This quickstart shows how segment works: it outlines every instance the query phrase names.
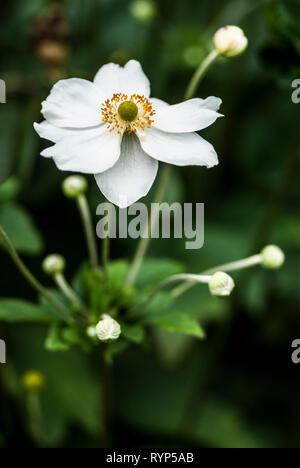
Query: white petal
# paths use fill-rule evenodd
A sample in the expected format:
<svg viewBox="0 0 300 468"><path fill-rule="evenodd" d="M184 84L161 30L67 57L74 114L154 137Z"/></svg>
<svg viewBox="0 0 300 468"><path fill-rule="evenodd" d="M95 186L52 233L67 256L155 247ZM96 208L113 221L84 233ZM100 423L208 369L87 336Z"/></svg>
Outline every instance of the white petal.
<svg viewBox="0 0 300 468"><path fill-rule="evenodd" d="M204 99L200 99L200 100L202 103L202 107L208 109L212 110L217 111L219 110L222 103L222 100L219 98L212 96L211 96Z"/></svg>
<svg viewBox="0 0 300 468"><path fill-rule="evenodd" d="M148 193L155 179L158 168L158 162L144 153L136 136L132 135L124 135L121 147L121 155L119 160L114 167L103 173L95 176L98 185L101 191L109 201L115 204L121 208L124 208L134 203Z"/></svg>
<svg viewBox="0 0 300 468"><path fill-rule="evenodd" d="M67 135L62 138L54 145L44 150L41 155L47 157L53 157L57 167L61 170L86 173L91 174L96 174L105 171L113 166L117 161L120 155L121 136L115 133L107 131L104 125L96 128L86 129L79 129L69 130Z"/></svg>
<svg viewBox="0 0 300 468"><path fill-rule="evenodd" d="M111 98L114 93L124 93L129 95L136 94L143 95L148 98L150 94L150 84L148 79L144 73L140 64L140 63L134 60L130 60L123 68L116 64L112 63L107 64L100 68L95 77L94 82L105 95L106 98Z"/></svg>
<svg viewBox="0 0 300 468"><path fill-rule="evenodd" d="M73 132L70 129L57 127L44 120L44 121L39 124L40 123L34 123L33 125L35 130L41 138L43 138L51 141L55 143L59 141L62 137L67 135L69 132Z"/></svg>
<svg viewBox="0 0 300 468"><path fill-rule="evenodd" d="M154 110L158 109L159 108L168 106L170 105L166 102L160 99L156 98L149 98L150 101L153 106Z"/></svg>
<svg viewBox="0 0 300 468"><path fill-rule="evenodd" d="M61 80L54 85L47 99L42 104L42 113L46 119L52 124L59 127L66 127L81 128L99 125L102 121L101 106L105 99L98 87L94 83L81 79L73 78L71 79Z"/></svg>
<svg viewBox="0 0 300 468"><path fill-rule="evenodd" d="M197 134L195 133L167 133L150 127L145 133L144 137L140 139L141 145L145 152L157 160L180 166L193 165L199 165L208 167L212 167L218 164L218 157L212 145Z"/></svg>
<svg viewBox="0 0 300 468"><path fill-rule="evenodd" d="M192 132L204 129L214 123L221 115L213 110L203 107L203 100L196 98L179 104L161 107L156 110L156 114L154 117L154 122L153 126L158 129L167 132L181 133L188 132Z"/></svg>

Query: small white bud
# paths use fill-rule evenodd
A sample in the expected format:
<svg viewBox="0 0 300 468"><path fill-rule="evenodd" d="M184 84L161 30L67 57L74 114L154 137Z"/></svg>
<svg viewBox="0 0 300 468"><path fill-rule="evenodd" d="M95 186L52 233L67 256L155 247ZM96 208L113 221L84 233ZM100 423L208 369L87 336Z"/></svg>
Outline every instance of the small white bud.
<svg viewBox="0 0 300 468"><path fill-rule="evenodd" d="M276 269L280 268L283 264L285 260L285 256L283 252L278 246L274 245L269 245L264 248L261 252L262 260L261 262L262 266L268 269Z"/></svg>
<svg viewBox="0 0 300 468"><path fill-rule="evenodd" d="M118 339L121 333L121 328L118 322L108 315L104 314L101 321L99 321L96 327L96 334L100 341L109 341Z"/></svg>
<svg viewBox="0 0 300 468"><path fill-rule="evenodd" d="M223 272L216 272L211 278L208 284L209 286L210 293L214 296L222 296L220 297L228 296L230 295L235 286L233 279L227 274Z"/></svg>
<svg viewBox="0 0 300 468"><path fill-rule="evenodd" d="M89 337L93 339L94 338L97 336L96 329L96 327L91 325L92 326L87 327L86 332Z"/></svg>
<svg viewBox="0 0 300 468"><path fill-rule="evenodd" d="M232 58L240 55L244 52L248 45L248 40L244 33L242 29L236 26L227 26L221 28L215 33L214 40L214 44L217 51L222 55L228 58Z"/></svg>
<svg viewBox="0 0 300 468"><path fill-rule="evenodd" d="M62 188L64 195L68 198L74 199L83 194L87 189L87 183L86 179L82 176L77 175L75 176L71 176L66 178L62 184Z"/></svg>
<svg viewBox="0 0 300 468"><path fill-rule="evenodd" d="M45 258L42 265L44 272L49 275L54 275L58 273L62 273L65 269L66 264L65 260L62 256L57 254L53 254Z"/></svg>

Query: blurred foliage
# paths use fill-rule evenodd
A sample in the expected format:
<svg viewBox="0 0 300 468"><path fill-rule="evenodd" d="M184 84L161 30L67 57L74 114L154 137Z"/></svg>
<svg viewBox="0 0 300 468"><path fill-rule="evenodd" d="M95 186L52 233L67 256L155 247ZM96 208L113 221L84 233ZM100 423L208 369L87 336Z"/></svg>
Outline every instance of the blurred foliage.
<svg viewBox="0 0 300 468"><path fill-rule="evenodd" d="M108 359L114 359L114 446L279 447L298 447L300 434L298 384L300 380L296 365L291 364L291 342L298 337L300 299L299 276L300 247L299 190L299 107L291 102L291 82L300 77L300 0L205 0L201 2L173 0L151 0L147 7L122 0L69 0L53 2L49 0L15 0L2 6L0 37L0 76L7 84L7 104L0 104L0 220L19 252L25 255L30 269L50 287L50 281L43 275L37 253L59 251L68 259L67 277L73 278L73 287L88 300L96 314L106 309L96 277L81 264L86 252L75 206L62 196L60 187L63 176L50 161L38 156L44 145L33 131L32 122L41 120L40 105L57 79L75 76L91 79L102 64L112 60L123 65L130 57L140 60L152 83L152 94L171 103L179 102L193 70L211 48L211 38L216 29L226 24L239 24L249 37L249 48L243 56L231 61L220 59L209 72L199 90L199 96L222 96L224 118L202 134L216 146L221 165L214 169L174 168L167 196L168 201L205 202L205 246L198 251L184 249L184 239L152 241L149 258L144 264L135 291L124 291L123 278L137 242L123 239L112 241L112 258L125 258L111 265L111 297L118 297L118 307L127 307L135 294L142 298L151 286L170 274L186 271L194 272L257 252L267 243L277 243L286 251L287 263L279 272L265 273L259 269L234 275L238 286L229 302L211 298L202 287L195 287L173 304L163 293L130 324L122 323L124 337L108 347ZM7 341L8 364L0 366L0 446L98 447L101 432L100 375L98 354L85 343L83 352L69 347L78 342L78 330L59 326L57 312L41 299L37 306L35 296L1 248L0 336ZM32 368L46 376L46 386L40 397L42 420L38 438L32 428L30 406L20 384L21 375ZM102 198L91 177L88 197L93 211ZM156 187L145 199L149 204ZM53 324L49 334L45 323Z"/></svg>

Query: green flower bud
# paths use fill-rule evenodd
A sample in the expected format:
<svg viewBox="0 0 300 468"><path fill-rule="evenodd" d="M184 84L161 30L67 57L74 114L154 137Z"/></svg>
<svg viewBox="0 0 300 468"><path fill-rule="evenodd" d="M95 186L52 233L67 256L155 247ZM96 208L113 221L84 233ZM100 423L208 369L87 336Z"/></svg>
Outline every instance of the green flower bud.
<svg viewBox="0 0 300 468"><path fill-rule="evenodd" d="M57 254L53 254L45 258L42 265L45 273L52 276L58 273L62 273L65 269L66 264L65 260L62 256Z"/></svg>
<svg viewBox="0 0 300 468"><path fill-rule="evenodd" d="M121 333L121 328L118 322L108 315L104 314L101 321L99 321L96 327L96 334L100 341L102 341L106 342L118 339Z"/></svg>
<svg viewBox="0 0 300 468"><path fill-rule="evenodd" d="M244 33L242 29L236 26L227 26L221 28L215 33L214 40L214 44L217 51L222 55L228 58L236 57L240 55L244 52L248 45L248 40Z"/></svg>
<svg viewBox="0 0 300 468"><path fill-rule="evenodd" d="M87 183L86 179L82 176L77 175L75 176L70 176L65 179L62 185L62 189L64 194L67 198L75 199L79 196L83 194L87 189Z"/></svg>
<svg viewBox="0 0 300 468"><path fill-rule="evenodd" d="M228 296L230 295L235 286L233 279L227 274L223 272L218 272L214 274L213 275L208 283L210 292L213 296L217 296L221 297Z"/></svg>
<svg viewBox="0 0 300 468"><path fill-rule="evenodd" d="M156 14L156 6L153 1L147 0L136 0L131 4L130 8L130 12L133 17L137 20L144 23L147 23L153 20Z"/></svg>
<svg viewBox="0 0 300 468"><path fill-rule="evenodd" d="M27 372L22 376L21 380L21 384L22 386L27 392L32 393L37 393L44 389L45 385L45 378L43 374L38 371L33 370Z"/></svg>
<svg viewBox="0 0 300 468"><path fill-rule="evenodd" d="M278 246L274 245L269 245L264 248L261 252L262 260L261 262L262 266L268 269L276 269L280 268L283 264L285 260L285 256L283 252Z"/></svg>

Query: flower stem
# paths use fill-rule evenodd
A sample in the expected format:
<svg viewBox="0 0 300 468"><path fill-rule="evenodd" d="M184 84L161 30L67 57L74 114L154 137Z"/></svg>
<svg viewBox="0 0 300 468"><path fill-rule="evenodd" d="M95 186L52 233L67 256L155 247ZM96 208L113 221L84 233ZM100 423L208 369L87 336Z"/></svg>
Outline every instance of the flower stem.
<svg viewBox="0 0 300 468"><path fill-rule="evenodd" d="M152 220L149 216L149 221L146 230L143 234L139 243L127 278L128 284L133 284L136 278L150 242L150 234L152 229L157 223L159 215L159 211L158 209L153 213ZM187 100L193 97L199 84L201 79L210 66L219 55L218 51L214 49L210 53L200 65L193 75L184 95L184 99ZM159 203L162 201L167 185L170 173L170 165L165 165L155 199L155 203Z"/></svg>
<svg viewBox="0 0 300 468"><path fill-rule="evenodd" d="M237 261L217 266L207 270L201 273L201 275L211 275L219 271L226 272L238 270L248 268L260 264L262 258L260 254L259 254ZM176 298L178 297L189 289L197 283L193 281L191 282L187 282L175 288L171 293L172 297Z"/></svg>
<svg viewBox="0 0 300 468"><path fill-rule="evenodd" d="M112 447L112 425L113 407L112 378L112 366L107 361L104 354L104 345L101 346L100 353L100 363L101 367L100 371L101 395L101 413L102 427L101 448L108 448Z"/></svg>
<svg viewBox="0 0 300 468"><path fill-rule="evenodd" d="M72 304L76 305L81 311L85 313L86 311L86 307L83 303L81 299L72 288L67 281L63 273L57 273L54 275L54 279L57 285L64 295L70 300Z"/></svg>
<svg viewBox="0 0 300 468"><path fill-rule="evenodd" d="M77 197L77 203L81 217L85 233L86 240L89 254L90 262L92 268L95 269L98 267L98 251L96 241L90 210L88 205L87 200L85 195L82 194Z"/></svg>
<svg viewBox="0 0 300 468"><path fill-rule="evenodd" d="M28 419L29 432L34 441L39 447L43 447L43 420L41 408L40 395L39 393L28 393L26 396Z"/></svg>
<svg viewBox="0 0 300 468"><path fill-rule="evenodd" d="M195 94L198 86L201 80L204 76L210 66L215 60L218 57L219 53L216 49L213 49L206 58L200 65L196 70L190 81L185 93L184 98L186 100L191 99Z"/></svg>
<svg viewBox="0 0 300 468"><path fill-rule="evenodd" d="M157 204L155 210L152 210L152 216L149 216L148 222L144 232L143 232L136 251L131 267L128 274L127 281L128 284L133 284L135 280L141 266L144 257L148 248L151 238L151 233L159 220L159 209ZM155 198L154 203L159 204L162 200L165 194L171 170L171 168L169 165L165 165L162 172L161 177Z"/></svg>
<svg viewBox="0 0 300 468"><path fill-rule="evenodd" d="M110 231L110 207L108 202L107 201L108 221L107 235L102 241L102 263L104 275L104 279L107 283L108 279L108 268L110 252L110 239L109 235Z"/></svg>
<svg viewBox="0 0 300 468"><path fill-rule="evenodd" d="M53 297L46 289L32 274L28 269L21 259L13 246L10 241L2 227L0 225L0 237L10 256L21 273L25 278L31 285L35 290L47 299L48 302L61 312L65 320L69 322L72 320L71 312L62 304Z"/></svg>
<svg viewBox="0 0 300 468"><path fill-rule="evenodd" d="M193 283L194 284L199 283L206 284L211 280L211 275L207 275L185 274L176 274L178 275L173 275L167 278L158 284L155 289L151 292L144 302L140 304L137 308L135 308L132 312L136 313L137 311L141 310L147 306L154 299L156 295L168 285L178 281L187 281L187 284Z"/></svg>

